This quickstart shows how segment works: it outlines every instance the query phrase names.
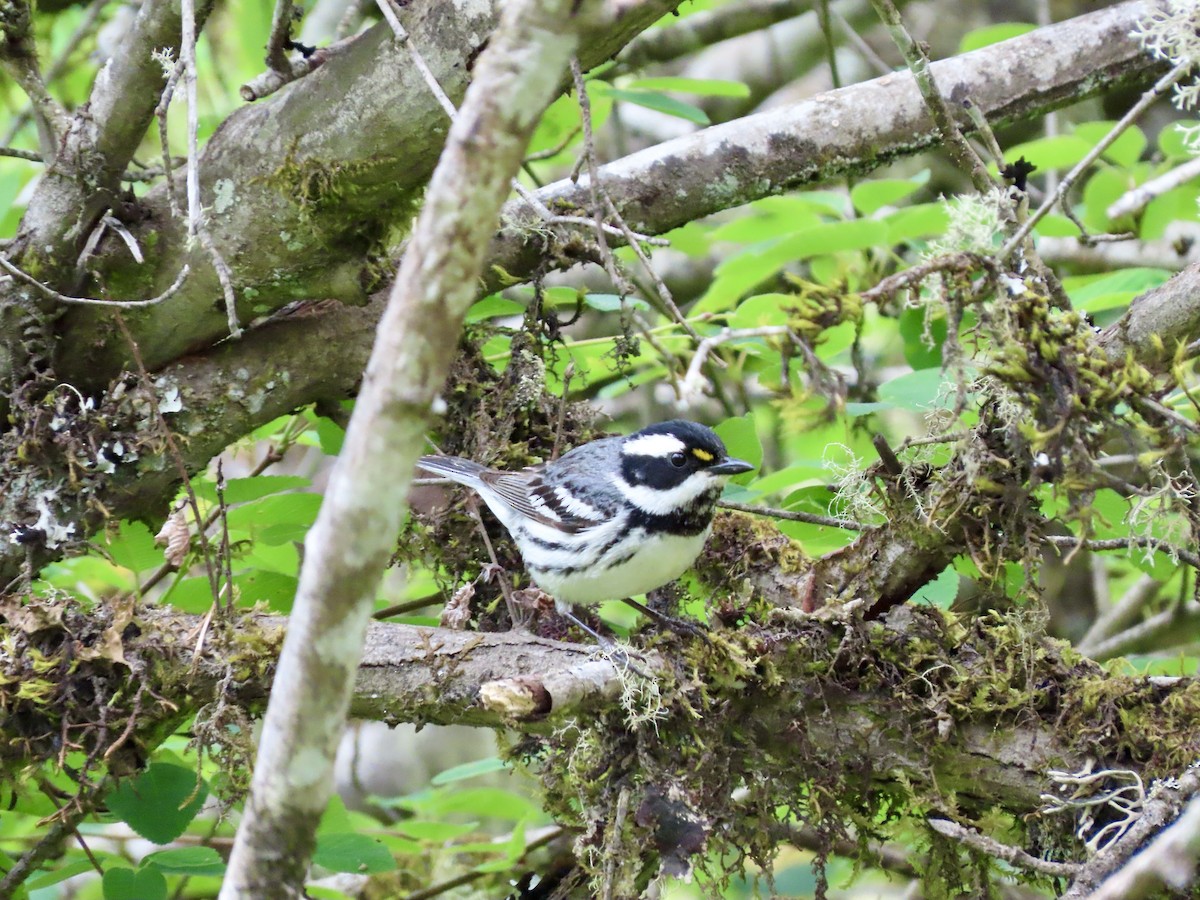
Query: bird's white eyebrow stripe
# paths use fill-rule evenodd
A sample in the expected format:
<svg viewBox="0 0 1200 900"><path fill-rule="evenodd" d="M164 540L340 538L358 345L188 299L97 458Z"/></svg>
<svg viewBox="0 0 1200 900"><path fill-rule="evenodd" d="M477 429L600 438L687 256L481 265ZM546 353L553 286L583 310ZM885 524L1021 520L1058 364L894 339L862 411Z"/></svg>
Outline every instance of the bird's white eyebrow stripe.
<svg viewBox="0 0 1200 900"><path fill-rule="evenodd" d="M675 452L680 452L686 449L684 442L674 435L663 433L657 433L640 436L626 441L621 447L623 455L647 456L664 458Z"/></svg>

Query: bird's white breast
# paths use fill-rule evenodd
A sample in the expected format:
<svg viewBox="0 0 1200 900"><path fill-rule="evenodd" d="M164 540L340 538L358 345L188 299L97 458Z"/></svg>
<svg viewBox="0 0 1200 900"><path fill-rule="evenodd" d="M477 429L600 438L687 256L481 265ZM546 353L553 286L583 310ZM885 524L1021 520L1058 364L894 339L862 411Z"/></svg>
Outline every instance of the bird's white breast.
<svg viewBox="0 0 1200 900"><path fill-rule="evenodd" d="M676 579L692 565L709 535L706 531L695 535L681 535L663 534L650 537L643 534L633 555L624 562L606 567L603 560L574 573L562 574L551 571L533 573L538 586L564 605L592 605L605 601L637 596Z"/></svg>

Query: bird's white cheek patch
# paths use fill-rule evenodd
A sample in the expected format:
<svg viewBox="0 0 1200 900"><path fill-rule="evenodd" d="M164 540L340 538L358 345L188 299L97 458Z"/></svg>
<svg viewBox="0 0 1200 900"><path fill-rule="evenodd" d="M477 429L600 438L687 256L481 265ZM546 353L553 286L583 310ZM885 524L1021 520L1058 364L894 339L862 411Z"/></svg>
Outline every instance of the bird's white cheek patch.
<svg viewBox="0 0 1200 900"><path fill-rule="evenodd" d="M665 458L669 457L672 453L685 451L686 447L682 440L673 435L663 433L646 435L629 440L622 445L622 453L627 456L647 456Z"/></svg>
<svg viewBox="0 0 1200 900"><path fill-rule="evenodd" d="M695 473L676 487L668 489L657 489L644 485L631 485L619 476L614 483L625 498L631 503L643 511L652 515L666 515L686 508L701 495L713 487L714 478L704 473Z"/></svg>

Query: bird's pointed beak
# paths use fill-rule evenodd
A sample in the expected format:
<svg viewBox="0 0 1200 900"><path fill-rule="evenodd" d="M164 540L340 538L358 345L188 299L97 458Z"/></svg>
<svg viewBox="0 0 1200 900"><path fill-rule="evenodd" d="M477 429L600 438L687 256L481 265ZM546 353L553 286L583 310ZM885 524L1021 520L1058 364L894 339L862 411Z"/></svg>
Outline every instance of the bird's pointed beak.
<svg viewBox="0 0 1200 900"><path fill-rule="evenodd" d="M732 458L726 458L707 468L710 473L723 476L730 476L748 472L754 470L755 466L743 460Z"/></svg>

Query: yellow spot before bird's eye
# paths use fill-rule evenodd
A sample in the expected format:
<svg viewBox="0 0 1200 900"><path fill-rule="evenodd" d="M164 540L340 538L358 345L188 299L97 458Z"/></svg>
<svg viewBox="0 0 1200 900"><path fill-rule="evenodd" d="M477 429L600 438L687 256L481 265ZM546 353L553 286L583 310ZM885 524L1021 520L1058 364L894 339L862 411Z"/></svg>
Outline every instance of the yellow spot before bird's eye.
<svg viewBox="0 0 1200 900"><path fill-rule="evenodd" d="M710 462L714 459L713 454L705 450L697 448L692 449L693 455L704 462Z"/></svg>

